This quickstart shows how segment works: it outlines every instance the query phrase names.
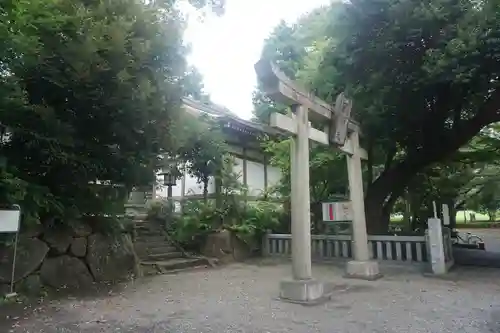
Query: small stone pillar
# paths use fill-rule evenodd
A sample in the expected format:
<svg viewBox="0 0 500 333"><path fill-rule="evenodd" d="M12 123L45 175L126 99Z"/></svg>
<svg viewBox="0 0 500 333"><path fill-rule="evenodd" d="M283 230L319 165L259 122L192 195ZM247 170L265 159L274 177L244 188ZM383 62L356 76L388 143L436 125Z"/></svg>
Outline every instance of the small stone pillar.
<svg viewBox="0 0 500 333"><path fill-rule="evenodd" d="M444 226L450 227L450 213L449 206L446 204L442 204L442 208L443 222Z"/></svg>
<svg viewBox="0 0 500 333"><path fill-rule="evenodd" d="M429 218L428 221L427 239L428 245L428 255L431 272L436 275L441 275L447 273L446 261L445 256L441 220L437 218Z"/></svg>

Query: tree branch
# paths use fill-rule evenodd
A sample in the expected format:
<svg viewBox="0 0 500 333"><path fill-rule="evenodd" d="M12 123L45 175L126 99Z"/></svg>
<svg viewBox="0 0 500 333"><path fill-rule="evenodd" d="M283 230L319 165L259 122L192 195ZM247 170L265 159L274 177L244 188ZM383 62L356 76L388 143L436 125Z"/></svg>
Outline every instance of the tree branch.
<svg viewBox="0 0 500 333"><path fill-rule="evenodd" d="M468 142L484 127L492 123L500 120L500 115L499 111L500 105L500 92L495 92L483 105L474 118L460 122L458 126L458 130L454 131L442 131L438 132L430 131L425 133L427 139L426 144L423 148L410 151L408 155L408 160L412 163L417 163L424 165L441 160L457 150Z"/></svg>
<svg viewBox="0 0 500 333"><path fill-rule="evenodd" d="M464 204L467 198L464 198L455 204L455 208L457 208ZM485 188L484 184L480 189L473 194L473 196L475 196L481 193ZM473 190L472 189L471 189L462 195L466 196L465 195L469 192Z"/></svg>
<svg viewBox="0 0 500 333"><path fill-rule="evenodd" d="M393 206L397 199L401 196L404 191L405 187L403 187L403 189L399 191L393 191L390 195L387 201L384 203L383 208L384 213L387 214L391 211Z"/></svg>

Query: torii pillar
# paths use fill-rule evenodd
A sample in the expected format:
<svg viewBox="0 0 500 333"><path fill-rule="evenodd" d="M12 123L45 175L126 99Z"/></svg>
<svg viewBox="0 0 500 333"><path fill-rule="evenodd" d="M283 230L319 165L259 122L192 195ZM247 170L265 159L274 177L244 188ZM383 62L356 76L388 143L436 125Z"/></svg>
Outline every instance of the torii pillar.
<svg viewBox="0 0 500 333"><path fill-rule="evenodd" d="M364 201L361 160L362 155L359 143L359 132L355 131L351 133L349 139L352 149L352 154L347 154L347 163L349 186L350 199L353 211L352 232L352 247L354 254L354 260L347 262L346 271L346 277L358 278L369 280L375 280L382 276L379 271L378 262L370 260L368 245Z"/></svg>

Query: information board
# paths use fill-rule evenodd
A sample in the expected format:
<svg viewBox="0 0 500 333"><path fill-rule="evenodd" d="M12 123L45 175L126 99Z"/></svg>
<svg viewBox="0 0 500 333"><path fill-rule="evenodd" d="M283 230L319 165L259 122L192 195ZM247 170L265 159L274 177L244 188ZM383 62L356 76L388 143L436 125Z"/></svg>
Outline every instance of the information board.
<svg viewBox="0 0 500 333"><path fill-rule="evenodd" d="M353 216L352 205L350 201L343 202L336 202L324 203L322 204L323 212L323 221L328 222L338 222L353 221Z"/></svg>
<svg viewBox="0 0 500 333"><path fill-rule="evenodd" d="M0 210L0 233L14 233L19 231L20 211L21 210Z"/></svg>

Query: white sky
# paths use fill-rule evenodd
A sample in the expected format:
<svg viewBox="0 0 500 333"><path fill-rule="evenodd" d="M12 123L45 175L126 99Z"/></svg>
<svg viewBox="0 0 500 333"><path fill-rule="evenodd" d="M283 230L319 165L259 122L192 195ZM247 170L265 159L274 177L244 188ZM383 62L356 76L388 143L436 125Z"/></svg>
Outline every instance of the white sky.
<svg viewBox="0 0 500 333"><path fill-rule="evenodd" d="M252 92L256 84L256 78L253 66L259 59L264 40L282 19L288 22L293 22L301 15L331 1L328 0L226 0L226 11L223 17L209 17L202 22L194 17L190 17L188 28L185 35L186 42L191 44L192 52L188 59L191 64L197 67L204 77L205 91L210 95L213 102L224 106L245 119L250 119L252 110Z"/></svg>

